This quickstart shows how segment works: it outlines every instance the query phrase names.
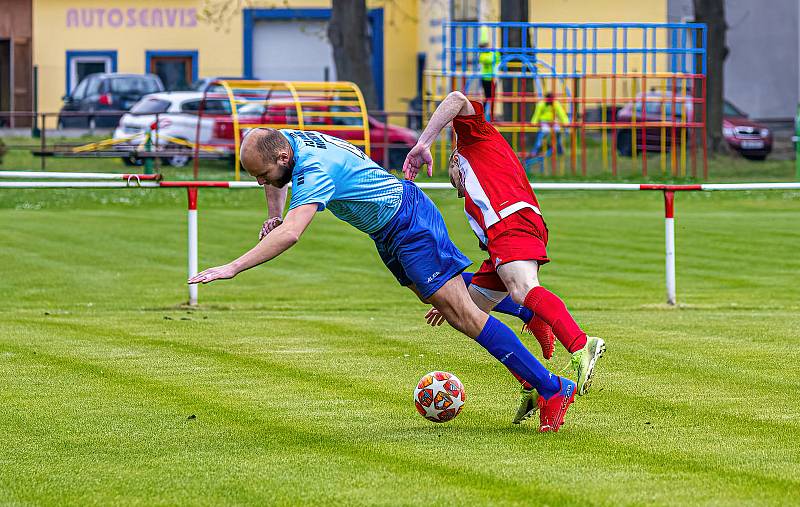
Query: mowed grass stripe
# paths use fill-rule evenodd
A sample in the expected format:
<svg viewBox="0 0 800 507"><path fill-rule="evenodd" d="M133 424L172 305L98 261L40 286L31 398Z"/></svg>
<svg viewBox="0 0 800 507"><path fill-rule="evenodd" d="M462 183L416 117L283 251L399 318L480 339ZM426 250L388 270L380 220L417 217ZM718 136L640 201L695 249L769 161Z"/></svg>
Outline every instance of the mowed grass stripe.
<svg viewBox="0 0 800 507"><path fill-rule="evenodd" d="M311 449L319 455L334 454L338 459L347 454L352 460L347 466L357 475L378 465L400 475L409 473L413 476L431 463L423 451L414 459L404 459L395 452L384 454L371 435L337 437L320 430L318 426L310 425L308 430L296 424L301 421L286 421L281 418L265 417L271 413L257 405L253 407L242 406L243 399L236 400L238 405L233 404L229 393L218 393L213 390L204 392L202 398L198 399L195 392L196 386L181 386L174 383L157 381L150 375L137 375L126 370L73 357L57 356L39 353L34 360L76 375L83 381L89 376L107 388L109 384L116 387L131 387L151 400L160 399L169 406L173 402L203 410L201 418L213 425L217 424L236 432L235 436L255 444L269 442L271 447L278 447L282 452L289 453L296 449L307 452ZM436 481L434 491L418 491L416 501L441 501L471 493L479 494L484 487L489 491L485 501L494 496L493 491L501 491L510 486L518 488L521 484L508 484L494 474L455 468L444 463L437 463L436 468L443 478L458 477L483 487L473 492L465 491L464 484L449 484L445 481ZM314 374L315 381L306 386L296 383L302 371L291 371L284 375L275 369L276 364L270 364L269 374L278 374L280 383L292 389L307 387L309 392L318 395L325 392L326 388L343 384L342 378L326 380L318 374ZM545 493L555 502L574 503L578 498L552 491L547 486L530 484L533 489L529 494L538 495ZM371 395L374 402L381 403L382 393L360 392L356 389L349 394L367 399ZM368 498L348 498L345 503L371 503ZM225 356L206 349L206 356L216 355L216 359ZM358 465L359 460L367 460L362 471ZM298 395L287 393L288 402ZM327 400L324 394L319 401L324 404ZM263 360L258 362L260 367L264 367ZM326 500L318 496L317 501Z"/></svg>
<svg viewBox="0 0 800 507"><path fill-rule="evenodd" d="M715 465L712 469L718 472L720 471L718 466ZM681 439L685 438L690 435L684 435L680 437ZM625 400L626 404L630 405L630 400ZM107 366L101 366L101 367L105 372L105 368L107 368ZM640 453L642 449L640 449L636 452ZM659 458L663 458L662 456L658 456ZM708 416L708 413L703 415ZM661 461L659 460L655 460L654 458L654 461ZM764 478L762 476L762 482ZM275 379L278 380L280 379Z"/></svg>

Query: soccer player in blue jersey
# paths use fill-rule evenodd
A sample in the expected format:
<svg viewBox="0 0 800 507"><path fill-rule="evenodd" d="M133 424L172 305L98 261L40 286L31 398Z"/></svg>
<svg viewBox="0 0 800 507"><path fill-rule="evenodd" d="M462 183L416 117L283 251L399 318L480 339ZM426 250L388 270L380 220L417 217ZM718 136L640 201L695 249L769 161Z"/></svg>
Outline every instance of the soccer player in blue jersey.
<svg viewBox="0 0 800 507"><path fill-rule="evenodd" d="M574 398L577 385L571 380L552 374L529 352L509 327L480 310L472 300L461 276L462 271L472 263L450 240L442 216L429 198L411 181L401 181L381 168L358 148L341 139L314 131L254 129L243 138L241 153L243 167L265 187L271 218L262 232L268 232L255 247L228 264L208 269L189 279L189 283L208 283L215 280L232 278L239 273L277 257L296 243L317 213L327 208L337 217L369 235L373 239L382 260L401 285L408 287L423 301L434 306L452 327L472 338L503 364L525 386L535 388L547 402L540 412L540 432L558 431L567 410ZM279 218L286 199L287 185L291 181L292 193L288 211L281 224Z"/></svg>

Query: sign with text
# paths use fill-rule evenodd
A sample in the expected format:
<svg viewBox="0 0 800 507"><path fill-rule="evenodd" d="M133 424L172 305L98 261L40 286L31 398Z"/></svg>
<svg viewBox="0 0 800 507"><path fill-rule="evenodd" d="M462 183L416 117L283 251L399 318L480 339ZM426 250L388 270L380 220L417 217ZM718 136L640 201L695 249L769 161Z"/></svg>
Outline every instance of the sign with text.
<svg viewBox="0 0 800 507"><path fill-rule="evenodd" d="M136 8L132 7L123 9L119 8L71 8L66 10L66 28L82 29L87 28L192 28L197 26L197 8Z"/></svg>

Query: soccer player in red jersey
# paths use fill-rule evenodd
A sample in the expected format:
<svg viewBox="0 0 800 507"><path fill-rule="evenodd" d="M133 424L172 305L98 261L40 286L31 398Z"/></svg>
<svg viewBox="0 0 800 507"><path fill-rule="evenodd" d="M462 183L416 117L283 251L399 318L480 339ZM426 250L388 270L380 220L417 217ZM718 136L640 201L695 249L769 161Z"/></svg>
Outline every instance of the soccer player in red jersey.
<svg viewBox="0 0 800 507"><path fill-rule="evenodd" d="M588 336L575 321L560 298L539 283L538 268L549 261L546 250L548 232L536 197L528 180L524 169L513 150L499 132L485 119L482 104L470 100L458 91L449 94L436 110L416 145L407 156L403 169L406 178L414 180L423 165L428 165L428 174L432 175L430 147L442 129L452 120L457 140L456 148L451 157L449 171L451 182L465 200L465 211L471 228L488 251L489 257L472 277L469 292L478 307L488 313L509 294L513 302L530 310L532 316L526 326L537 338L547 359L552 357L555 336L572 355L572 365L578 376L578 395L584 395L590 387L595 364L605 351L603 339ZM540 418L543 424L558 407L551 407L541 396L534 402L534 390L523 383L521 405L513 422L518 423L541 409ZM433 308L426 317L431 325L441 325L443 320Z"/></svg>

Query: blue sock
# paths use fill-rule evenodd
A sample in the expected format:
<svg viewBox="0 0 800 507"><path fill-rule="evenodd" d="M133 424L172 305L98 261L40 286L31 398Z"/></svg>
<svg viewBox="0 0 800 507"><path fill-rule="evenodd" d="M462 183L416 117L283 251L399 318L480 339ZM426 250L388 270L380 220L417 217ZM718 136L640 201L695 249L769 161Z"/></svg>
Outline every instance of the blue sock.
<svg viewBox="0 0 800 507"><path fill-rule="evenodd" d="M513 331L494 317L490 316L480 335L475 340L510 370L512 374L530 384L545 398L549 398L560 390L560 382L558 376L551 373L528 351Z"/></svg>
<svg viewBox="0 0 800 507"><path fill-rule="evenodd" d="M493 308L493 311L518 317L520 319L525 323L529 322L534 315L532 311L526 307L515 303L510 296L507 296Z"/></svg>
<svg viewBox="0 0 800 507"><path fill-rule="evenodd" d="M529 322L533 316L533 312L526 307L515 303L510 296L507 296L499 303L494 307L493 311L517 317L525 323ZM473 277L473 273L462 272L462 276L467 286L470 285Z"/></svg>

